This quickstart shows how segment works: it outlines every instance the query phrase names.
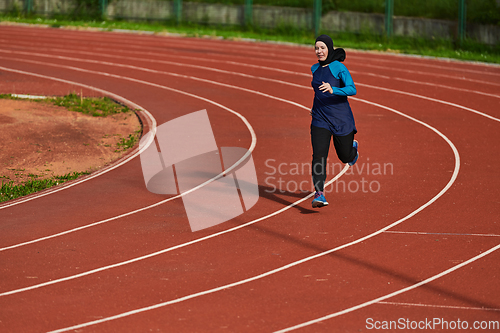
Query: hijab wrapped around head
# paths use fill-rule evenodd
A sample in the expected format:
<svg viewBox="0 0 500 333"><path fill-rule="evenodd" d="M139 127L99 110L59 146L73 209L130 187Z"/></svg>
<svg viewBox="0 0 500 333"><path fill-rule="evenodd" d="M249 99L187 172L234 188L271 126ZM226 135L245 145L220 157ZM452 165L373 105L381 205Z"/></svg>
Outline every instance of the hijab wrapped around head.
<svg viewBox="0 0 500 333"><path fill-rule="evenodd" d="M333 40L327 35L321 35L317 38L315 43L319 41L324 42L328 49L328 55L326 60L324 61L319 61L320 65L324 66L336 60L342 62L345 60L346 56L345 50L341 48L334 49L333 42Z"/></svg>

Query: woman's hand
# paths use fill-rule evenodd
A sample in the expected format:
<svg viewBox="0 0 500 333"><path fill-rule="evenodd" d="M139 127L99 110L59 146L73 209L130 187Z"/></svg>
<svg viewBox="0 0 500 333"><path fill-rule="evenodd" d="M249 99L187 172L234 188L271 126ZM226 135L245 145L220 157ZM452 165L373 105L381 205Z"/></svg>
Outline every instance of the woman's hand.
<svg viewBox="0 0 500 333"><path fill-rule="evenodd" d="M322 80L322 84L323 85L319 86L319 90L323 92L330 92L328 93L333 94L333 89L332 89L330 84L327 82L323 82Z"/></svg>

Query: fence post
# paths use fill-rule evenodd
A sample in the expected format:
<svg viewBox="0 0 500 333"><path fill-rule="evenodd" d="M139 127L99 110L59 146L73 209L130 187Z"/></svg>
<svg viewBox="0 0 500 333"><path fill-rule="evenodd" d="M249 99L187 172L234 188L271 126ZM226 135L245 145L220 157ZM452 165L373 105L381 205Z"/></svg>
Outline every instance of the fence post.
<svg viewBox="0 0 500 333"><path fill-rule="evenodd" d="M253 23L253 0L245 0L244 11L244 25L247 26L251 26Z"/></svg>
<svg viewBox="0 0 500 333"><path fill-rule="evenodd" d="M319 35L319 31L321 23L322 2L322 0L314 0L313 11L313 21L314 33L316 37Z"/></svg>
<svg viewBox="0 0 500 333"><path fill-rule="evenodd" d="M174 18L177 24L178 24L181 22L182 14L182 0L174 0L173 3L173 10Z"/></svg>
<svg viewBox="0 0 500 333"><path fill-rule="evenodd" d="M27 15L30 15L32 10L33 4L33 0L25 0L25 10Z"/></svg>
<svg viewBox="0 0 500 333"><path fill-rule="evenodd" d="M389 38L393 35L393 25L394 5L394 0L386 0L385 5L385 28L388 39Z"/></svg>
<svg viewBox="0 0 500 333"><path fill-rule="evenodd" d="M106 18L107 14L107 0L100 0L101 14L101 18L104 19Z"/></svg>
<svg viewBox="0 0 500 333"><path fill-rule="evenodd" d="M461 45L465 37L466 31L466 0L459 0L459 8L458 29L458 36L460 45Z"/></svg>
<svg viewBox="0 0 500 333"><path fill-rule="evenodd" d="M251 0L245 0L245 6L243 10L243 16L244 26L246 26L247 27L252 25L253 23L253 1Z"/></svg>

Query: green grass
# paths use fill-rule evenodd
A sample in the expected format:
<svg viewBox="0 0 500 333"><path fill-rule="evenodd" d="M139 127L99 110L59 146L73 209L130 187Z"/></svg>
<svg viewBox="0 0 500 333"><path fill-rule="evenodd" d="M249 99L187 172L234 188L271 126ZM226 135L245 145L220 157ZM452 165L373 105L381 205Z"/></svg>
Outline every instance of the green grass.
<svg viewBox="0 0 500 333"><path fill-rule="evenodd" d="M130 111L128 107L120 105L116 103L108 97L96 98L84 98L74 93L61 97L57 97L45 100L47 102L58 106L62 106L71 111L73 111L91 115L95 117L105 117L109 115L120 113L126 113Z"/></svg>
<svg viewBox="0 0 500 333"><path fill-rule="evenodd" d="M457 20L458 16L458 0L394 0L394 14L398 16L419 17L437 19ZM468 23L487 24L500 25L500 4L497 4L496 0L469 0L467 3L467 17ZM385 13L385 6L386 0L322 0L322 9L323 13L334 10L337 11L346 11L370 13ZM253 5L285 6L289 7L312 8L314 0L253 0ZM246 0L189 0L189 2L214 3L243 5Z"/></svg>
<svg viewBox="0 0 500 333"><path fill-rule="evenodd" d="M55 176L51 178L45 179L38 179L37 180L38 176L31 174L29 175L31 179L21 184L15 185L13 181L9 181L5 182L2 179L0 190L0 202L3 202L11 200L34 193L55 186L59 185L68 181L76 179L80 176L90 174L87 172L74 172L61 176Z"/></svg>
<svg viewBox="0 0 500 333"><path fill-rule="evenodd" d="M243 38L264 41L286 42L298 44L312 45L315 38L312 32L302 30L289 26L280 26L274 29L266 29L255 27L227 26L216 26L200 25L184 23L179 25L166 22L148 22L104 21L63 21L54 19L36 18L29 18L0 16L0 20L25 23L40 24L57 27L66 26L73 26L93 28L100 28L104 30L120 29L170 33L197 37L206 36L219 37L227 39L239 39ZM416 55L421 55L433 57L441 57L462 60L495 63L500 64L500 45L490 46L469 40L465 40L460 46L449 40L435 40L420 38L397 37L389 38L384 36L367 33L349 33L345 32L337 33L327 32L332 36L336 47L340 47L364 50L387 51Z"/></svg>
<svg viewBox="0 0 500 333"><path fill-rule="evenodd" d="M108 97L94 98L84 98L74 93L65 96L43 99L31 99L28 101L43 103L50 103L59 106L65 107L71 111L87 114L97 117L105 117L110 115L129 112L130 108L118 104ZM54 176L50 178L40 179L40 176L33 174L28 174L29 180L18 184L16 184L5 176L0 176L1 183L0 192L0 202L11 200L43 190L77 178L83 175L91 174L88 172L74 172L59 176ZM114 152L123 152L133 147L137 142L141 133L140 129L126 138L122 138L117 144L117 148ZM6 99L27 100L25 99L16 97L9 94L0 94L0 99ZM19 169L18 171L24 171L24 169Z"/></svg>
<svg viewBox="0 0 500 333"><path fill-rule="evenodd" d="M126 138L121 138L119 142L117 144L117 148L115 152L125 151L135 146L140 136L141 132L141 130L139 130L132 134L131 134Z"/></svg>
<svg viewBox="0 0 500 333"><path fill-rule="evenodd" d="M126 106L118 104L108 97L90 98L87 97L83 98L82 96L75 93L71 93L65 96L42 99L31 99L29 101L45 103L50 103L54 105L64 107L71 111L78 112L91 115L95 117L105 117L110 115L129 112L131 110ZM12 99L25 100L27 99L19 98L10 94L0 94L0 99Z"/></svg>

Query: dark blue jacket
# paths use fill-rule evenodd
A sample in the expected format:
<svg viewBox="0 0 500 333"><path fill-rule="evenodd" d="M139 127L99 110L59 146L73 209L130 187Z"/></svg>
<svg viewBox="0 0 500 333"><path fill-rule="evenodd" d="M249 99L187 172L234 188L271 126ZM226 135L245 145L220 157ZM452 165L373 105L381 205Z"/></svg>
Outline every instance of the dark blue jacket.
<svg viewBox="0 0 500 333"><path fill-rule="evenodd" d="M347 97L356 94L356 88L348 70L340 61L335 61L324 67L320 66L319 63L312 66L311 69L313 76L311 84L315 93L312 111L312 125L314 126L328 129L333 134L337 136L344 136L357 131L355 125L354 119ZM333 90L333 94L326 92L321 92L318 87L322 85L322 82L329 82Z"/></svg>

